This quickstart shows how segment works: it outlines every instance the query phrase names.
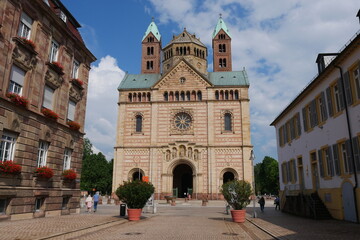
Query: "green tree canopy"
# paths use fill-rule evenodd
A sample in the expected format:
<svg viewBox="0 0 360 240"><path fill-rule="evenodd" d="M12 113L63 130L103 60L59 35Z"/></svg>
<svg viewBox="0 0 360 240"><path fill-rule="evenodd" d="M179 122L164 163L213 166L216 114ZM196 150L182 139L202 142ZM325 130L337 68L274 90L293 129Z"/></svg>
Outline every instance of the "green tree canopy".
<svg viewBox="0 0 360 240"><path fill-rule="evenodd" d="M263 193L272 194L278 194L279 188L279 173L278 162L274 158L267 156L266 156L261 163L256 164L254 168L255 174L255 181L257 194L258 193L265 194Z"/></svg>

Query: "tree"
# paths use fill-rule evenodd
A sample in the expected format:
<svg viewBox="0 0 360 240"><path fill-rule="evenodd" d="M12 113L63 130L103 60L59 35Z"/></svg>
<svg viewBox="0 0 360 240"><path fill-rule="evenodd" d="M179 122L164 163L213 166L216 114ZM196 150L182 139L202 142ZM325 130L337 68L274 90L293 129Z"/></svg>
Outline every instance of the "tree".
<svg viewBox="0 0 360 240"><path fill-rule="evenodd" d="M91 149L92 145L89 139L85 138L84 145L84 149L82 170L80 186L81 190L91 191L94 189L104 194L110 194L112 185L112 178L113 160L107 161L105 157L102 153L94 154Z"/></svg>
<svg viewBox="0 0 360 240"><path fill-rule="evenodd" d="M255 173L255 176L256 190L262 194L266 193L269 194L278 194L279 188L279 174L278 163L275 159L268 156L266 156L261 163L256 164L254 169Z"/></svg>

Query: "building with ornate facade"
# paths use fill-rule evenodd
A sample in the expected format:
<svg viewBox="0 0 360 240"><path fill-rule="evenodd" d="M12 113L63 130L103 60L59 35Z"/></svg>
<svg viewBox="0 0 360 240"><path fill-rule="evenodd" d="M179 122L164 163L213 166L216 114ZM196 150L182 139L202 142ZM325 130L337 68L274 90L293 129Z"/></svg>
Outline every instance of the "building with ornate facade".
<svg viewBox="0 0 360 240"><path fill-rule="evenodd" d="M0 5L0 167L0 219L14 219L40 217L74 213L79 212L80 193L79 184L82 162L85 111L90 63L96 60L92 53L86 47L77 28L81 26L59 0L1 0ZM69 179L63 176L64 170L74 169L76 175L70 174ZM46 167L44 175L36 169Z"/></svg>
<svg viewBox="0 0 360 240"><path fill-rule="evenodd" d="M232 39L224 20L220 17L212 35L213 72L208 72L208 49L196 36L185 29L163 48L161 35L153 20L148 27L141 42L142 47L141 74L126 74L119 85L117 136L114 157L113 191L123 182L147 176L155 187L155 198L159 199L167 195L182 197L189 192L194 198L208 197L212 199L220 198L219 189L223 182L233 179L243 179L252 182L252 163L249 158L252 148L250 136L249 97L248 93L249 83L246 71L232 71L231 43Z"/></svg>

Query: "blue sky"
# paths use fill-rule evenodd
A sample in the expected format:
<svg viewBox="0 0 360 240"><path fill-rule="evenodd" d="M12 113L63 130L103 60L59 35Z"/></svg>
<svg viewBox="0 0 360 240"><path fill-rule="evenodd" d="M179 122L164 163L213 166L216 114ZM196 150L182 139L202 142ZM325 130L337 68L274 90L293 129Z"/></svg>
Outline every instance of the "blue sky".
<svg viewBox="0 0 360 240"><path fill-rule="evenodd" d="M126 71L135 74L140 72L141 48L142 37L153 16L161 34L163 47L169 42L173 34L179 34L185 26L190 33L195 33L208 48L208 52L211 53L211 34L221 13L232 36L233 71L246 68L250 82L250 104L252 137L257 163L266 156L277 157L275 130L269 125L275 118L315 76L317 69L315 60L318 53L339 51L342 47L359 29L359 22L356 16L360 6L357 0L348 0L340 3L336 0L319 0L315 1L299 0L134 0L121 1L117 0L61 0L82 26L80 30L87 46L98 59L91 67L85 130L96 151L102 151L110 160L113 156L113 148L115 144L118 93L116 89ZM208 70L212 72L212 56L208 56Z"/></svg>

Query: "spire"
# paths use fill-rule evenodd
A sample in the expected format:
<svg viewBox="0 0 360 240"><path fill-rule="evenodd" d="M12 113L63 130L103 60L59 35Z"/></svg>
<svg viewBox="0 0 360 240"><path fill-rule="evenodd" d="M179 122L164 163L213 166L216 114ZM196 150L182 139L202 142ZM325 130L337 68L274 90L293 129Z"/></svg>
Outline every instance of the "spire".
<svg viewBox="0 0 360 240"><path fill-rule="evenodd" d="M219 19L217 24L214 30L212 38L216 38L215 37L222 28L226 34L231 38L231 36L229 31L223 19L222 18L222 14L219 14Z"/></svg>
<svg viewBox="0 0 360 240"><path fill-rule="evenodd" d="M161 37L160 33L154 21L154 17L152 17L152 21L148 27L147 30L144 35L142 41L147 37L149 33L152 33L159 42L161 38Z"/></svg>

